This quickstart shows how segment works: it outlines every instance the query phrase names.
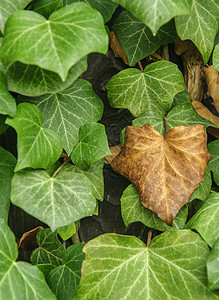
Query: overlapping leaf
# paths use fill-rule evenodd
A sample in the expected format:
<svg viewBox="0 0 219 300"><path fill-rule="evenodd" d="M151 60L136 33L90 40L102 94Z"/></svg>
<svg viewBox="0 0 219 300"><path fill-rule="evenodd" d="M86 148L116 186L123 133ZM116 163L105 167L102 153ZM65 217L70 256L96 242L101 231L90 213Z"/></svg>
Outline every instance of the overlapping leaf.
<svg viewBox="0 0 219 300"><path fill-rule="evenodd" d="M35 11L47 18L49 18L50 14L57 10L63 6L63 0L36 0L38 1L34 1L33 6L34 11Z"/></svg>
<svg viewBox="0 0 219 300"><path fill-rule="evenodd" d="M190 198L190 202L191 201L195 199L198 199L204 201L205 201L209 194L210 194L212 183L211 175L210 170L208 165L207 165L204 177L204 181L199 183L198 187L194 192Z"/></svg>
<svg viewBox="0 0 219 300"><path fill-rule="evenodd" d="M219 236L218 227L219 229L219 193L211 193L202 206L198 211L189 221L186 225L186 228L195 229L210 246L210 247L214 247L213 246Z"/></svg>
<svg viewBox="0 0 219 300"><path fill-rule="evenodd" d="M63 146L67 153L70 155L74 146L79 142L79 129L84 125L90 122L95 122L101 119L103 111L103 104L99 97L94 92L90 83L82 79L78 79L68 88L59 92L46 94L39 97L32 98L28 97L22 98L21 99L36 104L41 111L44 121L44 126L57 132L62 140Z"/></svg>
<svg viewBox="0 0 219 300"><path fill-rule="evenodd" d="M6 80L4 75L2 71L0 69L0 114L6 115L10 115L12 117L15 115L16 111L16 104L15 100L8 91Z"/></svg>
<svg viewBox="0 0 219 300"><path fill-rule="evenodd" d="M191 103L190 97L188 92L186 88L183 91L175 95L173 102L173 106L180 104L180 105L184 104L188 104Z"/></svg>
<svg viewBox="0 0 219 300"><path fill-rule="evenodd" d="M18 171L24 168L30 167L33 168L46 168L54 164L59 158L62 152L62 145L61 140L56 132L46 128L46 129L42 127L43 121L42 116L39 109L35 105L28 103L20 103L17 108L17 112L14 118L7 118L6 123L14 128L17 132L18 140L17 144L18 152L18 160L14 171Z"/></svg>
<svg viewBox="0 0 219 300"><path fill-rule="evenodd" d="M214 180L218 186L219 184L219 151L218 153L219 145L219 140L216 140L208 144L208 150L211 156L211 161L210 159L209 166L210 170L213 172L213 176Z"/></svg>
<svg viewBox="0 0 219 300"><path fill-rule="evenodd" d="M76 231L76 226L74 221L73 223L72 223L68 225L59 227L57 230L57 232L64 241L65 241L70 238L74 235Z"/></svg>
<svg viewBox="0 0 219 300"><path fill-rule="evenodd" d="M192 0L191 12L189 15L177 16L175 19L176 28L178 34L182 40L190 39L196 45L203 57L204 63L207 63L213 49L215 36L218 30L218 17L219 5L217 0L206 1L204 0Z"/></svg>
<svg viewBox="0 0 219 300"><path fill-rule="evenodd" d="M207 261L207 265L208 281L210 290L215 290L219 288L219 238L215 243L213 248L212 248L211 252L208 257Z"/></svg>
<svg viewBox="0 0 219 300"><path fill-rule="evenodd" d="M77 63L83 57L89 53L94 52L106 53L108 46L108 39L100 13L93 9L88 5L84 3L74 3L58 10L51 14L48 20L34 11L18 11L9 17L6 24L4 37L0 53L3 64L7 66L17 61L27 64L32 64L56 73L65 81L70 67Z"/></svg>
<svg viewBox="0 0 219 300"><path fill-rule="evenodd" d="M82 266L82 277L74 298L75 300L92 299L124 299L131 300L136 299L140 300L175 299L201 299L205 300L214 299L218 297L207 289L206 262L209 250L206 244L199 235L187 230L181 230L172 232L166 232L154 238L147 249L144 243L135 237L111 234L107 234L100 236L86 244L83 250L86 254L84 262Z"/></svg>
<svg viewBox="0 0 219 300"><path fill-rule="evenodd" d="M184 80L182 74L174 63L164 61L160 61L151 64L146 67L143 72L137 69L132 68L121 71L110 79L106 86L109 100L111 106L117 108L127 108L134 116L138 116L146 110L158 111L162 116L169 110L172 104L174 96L185 89Z"/></svg>
<svg viewBox="0 0 219 300"><path fill-rule="evenodd" d="M172 21L165 25L157 32L156 36L154 36L149 28L145 24L140 21L127 11L123 11L118 17L115 21L112 28L116 33L118 37L119 41L121 45L125 51L129 61L129 65L134 65L140 60L155 52L162 44L167 44L175 41L176 37L174 22Z"/></svg>
<svg viewBox="0 0 219 300"><path fill-rule="evenodd" d="M0 218L0 241L1 239L0 248L0 267L1 271L0 276L0 299L23 299L25 294L25 299L30 300L34 299L55 300L56 298L47 285L44 277L42 273L36 267L24 262L16 262L18 255L17 245L14 236L12 232L4 221Z"/></svg>

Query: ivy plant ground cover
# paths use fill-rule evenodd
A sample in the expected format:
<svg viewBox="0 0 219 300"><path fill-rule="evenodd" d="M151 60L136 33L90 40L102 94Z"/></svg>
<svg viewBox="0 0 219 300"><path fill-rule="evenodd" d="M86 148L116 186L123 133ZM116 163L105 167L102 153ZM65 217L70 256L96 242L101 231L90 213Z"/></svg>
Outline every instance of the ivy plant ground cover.
<svg viewBox="0 0 219 300"><path fill-rule="evenodd" d="M202 70L212 64L217 76L211 79L207 87L214 101L213 113L217 114L219 103L218 95L218 17L219 6L217 0L182 0L178 1L164 0L155 1L149 0L36 0L32 1L2 0L0 6L0 188L0 299L155 299L217 299L219 286L219 191L219 165L218 118L207 115L195 109L186 88L185 74L181 58L174 53L175 39L189 40L201 55ZM140 221L147 233L147 238L113 233L102 234L83 245L78 234L81 219L98 214L98 209L104 198L104 183L103 172L104 164L108 164L117 172L129 179L130 183L121 196L121 214L126 227ZM114 53L122 67L103 87L112 110L129 111L133 122L121 131L121 140L116 147L109 147L106 131L103 124L104 103L87 80L80 78L87 69L87 56L94 52L106 55L108 50ZM17 244L17 238L8 224L10 202L46 225L25 233ZM12 137L11 132L16 133L16 150L11 153L3 142L5 136ZM31 252L29 261L19 261L18 254L19 246ZM110 31L114 32L115 39L109 50ZM195 69L197 63L188 61Z"/></svg>

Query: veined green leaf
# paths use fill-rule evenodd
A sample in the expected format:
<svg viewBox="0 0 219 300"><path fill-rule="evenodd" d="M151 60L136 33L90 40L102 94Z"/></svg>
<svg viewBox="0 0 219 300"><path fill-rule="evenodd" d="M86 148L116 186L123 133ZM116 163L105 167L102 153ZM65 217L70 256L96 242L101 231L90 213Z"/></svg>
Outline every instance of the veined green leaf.
<svg viewBox="0 0 219 300"><path fill-rule="evenodd" d="M210 193L212 184L211 173L209 168L209 164L208 166L207 164L204 176L204 181L199 183L197 188L194 192L190 198L190 202L191 201L195 199L203 200L204 202Z"/></svg>
<svg viewBox="0 0 219 300"><path fill-rule="evenodd" d="M49 18L50 14L57 10L63 6L63 0L36 0L35 2L34 0L33 7L34 11L35 11L47 18Z"/></svg>
<svg viewBox="0 0 219 300"><path fill-rule="evenodd" d="M213 177L215 182L219 187L219 151L218 153L219 145L219 140L216 140L208 144L208 150L211 156L210 162L209 163L209 167L212 172L213 172Z"/></svg>
<svg viewBox="0 0 219 300"><path fill-rule="evenodd" d="M207 265L208 281L210 290L215 290L219 288L219 239L217 239L207 259Z"/></svg>
<svg viewBox="0 0 219 300"><path fill-rule="evenodd" d="M56 132L46 128L42 128L43 121L42 116L39 109L35 105L28 103L20 103L17 108L17 112L14 118L7 118L6 123L11 126L17 131L18 141L17 145L18 151L18 159L17 164L15 168L15 172L28 167L35 168L47 168L52 165L58 160L61 155L62 151L62 145L61 140Z"/></svg>
<svg viewBox="0 0 219 300"><path fill-rule="evenodd" d="M132 125L135 126L143 126L148 123L152 126L163 135L165 134L165 127L163 117L161 114L155 111L145 111L137 118L132 121Z"/></svg>
<svg viewBox="0 0 219 300"><path fill-rule="evenodd" d="M76 231L76 226L74 221L73 223L72 223L68 225L59 227L57 230L57 232L64 241L65 241L74 235Z"/></svg>
<svg viewBox="0 0 219 300"><path fill-rule="evenodd" d="M4 65L8 66L17 61L27 64L33 64L58 74L64 82L66 80L69 69L83 57L89 53L94 52L106 53L108 46L108 36L105 30L102 18L100 13L93 9L88 5L84 3L74 3L58 10L51 14L48 21L38 13L31 11L17 11L9 17L6 23L3 41L0 51L1 58Z"/></svg>
<svg viewBox="0 0 219 300"><path fill-rule="evenodd" d="M12 117L15 115L16 111L16 104L15 100L8 91L7 85L4 73L0 70L0 114L9 115Z"/></svg>
<svg viewBox="0 0 219 300"><path fill-rule="evenodd" d="M180 104L180 105L185 104L190 104L191 102L191 100L188 92L186 88L183 91L175 95L173 102L173 106Z"/></svg>

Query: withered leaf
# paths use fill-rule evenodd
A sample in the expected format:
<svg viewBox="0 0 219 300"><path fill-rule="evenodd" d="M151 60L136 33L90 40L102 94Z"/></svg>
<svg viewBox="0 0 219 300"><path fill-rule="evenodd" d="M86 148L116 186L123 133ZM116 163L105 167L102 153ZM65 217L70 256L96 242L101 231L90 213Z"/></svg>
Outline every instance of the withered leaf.
<svg viewBox="0 0 219 300"><path fill-rule="evenodd" d="M121 57L124 63L128 65L129 65L128 59L126 54L124 50L120 44L115 32L111 30L109 38L109 42L111 49L112 49L115 56L116 57Z"/></svg>
<svg viewBox="0 0 219 300"><path fill-rule="evenodd" d="M139 192L140 200L143 205L154 212L169 225L172 225L173 220L179 211L188 201L200 181L203 181L206 167L211 155L207 152L207 136L203 125L179 126L173 128L166 133L165 137L148 124L141 127L131 126L126 127L126 134L125 143L120 153L112 161L111 165L114 170L126 177L135 185Z"/></svg>
<svg viewBox="0 0 219 300"><path fill-rule="evenodd" d="M207 83L210 94L213 99L216 110L219 112L219 78L218 71L213 68L213 66L211 66L206 69L205 68L206 83Z"/></svg>
<svg viewBox="0 0 219 300"><path fill-rule="evenodd" d="M38 245L36 241L36 236L38 232L42 229L45 229L41 226L39 226L29 231L24 233L18 242L17 241L18 248L20 247L25 250L27 251L29 250L33 250L38 247Z"/></svg>

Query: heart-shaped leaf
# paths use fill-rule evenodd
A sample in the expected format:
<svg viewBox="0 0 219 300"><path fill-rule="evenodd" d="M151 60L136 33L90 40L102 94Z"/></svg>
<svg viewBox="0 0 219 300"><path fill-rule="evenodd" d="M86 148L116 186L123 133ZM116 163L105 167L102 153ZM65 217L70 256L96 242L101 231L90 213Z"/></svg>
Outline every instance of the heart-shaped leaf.
<svg viewBox="0 0 219 300"><path fill-rule="evenodd" d="M11 202L20 207L28 213L50 226L53 231L59 227L67 225L93 213L96 206L96 201L92 184L88 177L83 174L76 173L73 166L69 165L64 167L53 179L47 172L42 170L28 171L21 171L15 174L12 181Z"/></svg>
<svg viewBox="0 0 219 300"><path fill-rule="evenodd" d="M11 116L12 117L15 115L16 111L16 104L15 100L8 91L8 90L5 77L2 71L0 69L0 114L7 115Z"/></svg>
<svg viewBox="0 0 219 300"><path fill-rule="evenodd" d="M209 163L209 167L210 169L213 173L213 177L216 184L219 185L219 155L218 151L219 147L219 140L216 140L208 144L208 150L211 156L211 159Z"/></svg>
<svg viewBox="0 0 219 300"><path fill-rule="evenodd" d="M61 140L56 132L49 129L42 128L43 120L40 110L34 105L29 103L20 103L17 108L17 112L14 118L7 118L6 123L11 126L17 131L18 141L17 148L18 146L18 159L17 164L15 168L15 172L27 167L36 168L46 168L54 164L59 158L62 152L62 145Z"/></svg>
<svg viewBox="0 0 219 300"><path fill-rule="evenodd" d="M206 300L219 298L209 291L207 285L206 262L209 252L209 250L206 244L199 235L187 230L178 230L180 231L166 232L154 238L148 248L142 241L135 237L131 236L122 236L114 234L106 234L98 237L86 244L83 250L85 253L85 260L82 265L82 277L79 285L74 297L75 300L90 299L125 299L129 300L138 299L149 299L153 300L162 299L201 299Z"/></svg>
<svg viewBox="0 0 219 300"><path fill-rule="evenodd" d="M144 126L140 127L128 126L126 129L126 134L125 143L120 153L112 161L111 165L113 169L129 179L138 189L141 203L146 207L154 212L169 225L172 225L173 220L178 212L188 201L200 181L203 181L206 166L210 158L207 148L207 136L203 125L181 126L173 128L166 133L165 137L148 124Z"/></svg>
<svg viewBox="0 0 219 300"><path fill-rule="evenodd" d="M188 39L192 40L199 50L203 57L204 63L207 63L213 49L215 36L218 30L218 12L219 8L218 1L216 0L207 1L203 0L192 0L191 13L188 15L184 14L183 16L179 16L175 17L175 21L177 32L181 39L184 40Z"/></svg>
<svg viewBox="0 0 219 300"><path fill-rule="evenodd" d="M176 33L173 20L167 24L165 24L157 33L155 37L149 28L145 24L140 21L127 11L123 11L118 17L115 21L112 28L116 33L118 37L120 43L126 54L128 58L129 65L134 65L140 60L155 52L162 44L167 44L175 41L176 37Z"/></svg>
<svg viewBox="0 0 219 300"><path fill-rule="evenodd" d="M219 254L219 240L218 238L208 257L207 261L207 265L208 281L210 290L214 290L219 289L219 258L218 260Z"/></svg>
<svg viewBox="0 0 219 300"><path fill-rule="evenodd" d="M84 125L90 122L95 122L101 119L103 111L103 103L93 90L90 83L82 79L78 79L68 88L59 92L46 94L39 97L32 98L28 97L21 97L21 101L28 101L35 104L41 110L44 121L44 126L57 132L62 139L64 150L70 155L74 147L79 141L79 129Z"/></svg>
<svg viewBox="0 0 219 300"><path fill-rule="evenodd" d="M0 299L21 299L25 297L26 300L40 299L49 300L55 300L56 298L47 285L44 277L42 273L36 267L29 264L25 262L16 262L18 255L17 245L15 239L15 237L10 229L4 221L0 218L0 267L1 271L0 276Z"/></svg>
<svg viewBox="0 0 219 300"><path fill-rule="evenodd" d="M18 11L11 15L6 22L4 38L0 51L1 58L4 65L7 66L17 61L27 64L32 64L56 73L65 81L70 67L77 63L83 57L89 53L94 52L106 53L108 46L108 39L100 13L93 9L88 5L84 3L74 3L58 10L51 14L48 20L38 13L31 11ZM16 32L13 27L17 28Z"/></svg>
<svg viewBox="0 0 219 300"><path fill-rule="evenodd" d="M143 72L137 69L132 68L121 71L110 79L106 86L110 105L116 108L127 108L134 116L138 116L146 110L158 111L162 116L171 108L174 96L185 89L184 79L181 73L175 64L165 61L160 61L151 64L146 67Z"/></svg>

